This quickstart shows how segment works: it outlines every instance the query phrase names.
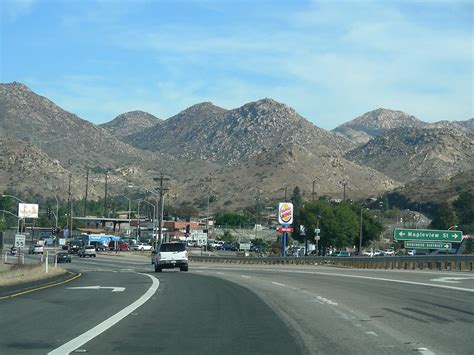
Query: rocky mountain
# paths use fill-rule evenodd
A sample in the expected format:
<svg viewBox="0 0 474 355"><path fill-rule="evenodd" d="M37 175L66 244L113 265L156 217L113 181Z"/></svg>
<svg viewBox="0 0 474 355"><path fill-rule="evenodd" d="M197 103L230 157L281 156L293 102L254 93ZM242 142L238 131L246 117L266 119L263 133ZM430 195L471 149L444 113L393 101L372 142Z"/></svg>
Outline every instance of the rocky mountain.
<svg viewBox="0 0 474 355"><path fill-rule="evenodd" d="M73 166L81 169L87 166L96 166L104 168L115 168L115 163L120 162L124 165L131 164L143 160L143 156L147 154L123 143L111 135L104 129L78 117L73 114L62 109L46 98L38 95L22 84L14 83L10 84L0 84L0 137L6 137L13 138L30 143L46 153L51 157L63 163L67 167ZM148 159L152 160L152 155L148 153Z"/></svg>
<svg viewBox="0 0 474 355"><path fill-rule="evenodd" d="M160 172L173 175L173 167L181 164L173 164L174 158L157 152L153 153L140 150L124 143L113 136L106 130L62 109L46 98L36 94L23 84L13 82L9 84L0 84L0 139L28 143L22 154L27 154L29 148L33 155L30 159L45 157L58 163L62 168L68 170L67 177L71 172L80 182L80 187L72 186L73 191L84 191L86 171L90 170L90 180L104 185L105 172L108 171L109 178L108 182L112 193L115 188L122 191L131 181L139 185L153 186L153 178ZM29 187L39 193L50 193L38 180L36 184L32 183ZM40 164L36 168L36 176L48 176L51 172ZM55 184L58 194L62 191L59 183ZM63 180L62 184L69 183ZM19 182L19 188L23 185ZM6 149L7 145L2 148Z"/></svg>
<svg viewBox="0 0 474 355"><path fill-rule="evenodd" d="M143 111L136 110L134 111L128 112L121 114L111 121L100 125L99 126L106 129L110 134L122 140L123 138L131 135L135 133L143 131L158 124L160 124L163 122L158 118L148 113Z"/></svg>
<svg viewBox="0 0 474 355"><path fill-rule="evenodd" d="M292 108L271 99L263 99L232 110L225 110L208 103L198 104L168 119L162 124L127 137L124 141L139 148L154 151L158 151L184 159L193 159L197 158L220 163L225 165L237 164L277 145L295 143L321 151L333 151L342 152L353 146L349 141L344 138L318 128L295 112Z"/></svg>
<svg viewBox="0 0 474 355"><path fill-rule="evenodd" d="M342 185L346 182L346 197L353 199L377 195L418 177L431 177L447 179L472 167L473 134L465 131L449 129L398 128L383 133L365 128L364 135L380 134L356 150L354 144L340 134L326 131L315 126L286 105L270 99L253 102L232 110L226 110L207 102L195 105L166 120L161 120L140 110L126 113L103 125L97 126L63 109L19 83L0 84L0 189L67 198L68 181L70 176L73 199L84 198L86 172L89 171L89 197L94 198L103 196L106 172L110 195L133 194L153 189L158 185L154 179L161 173L166 174L167 202L173 195L177 204L190 203L201 208L209 195L213 196L211 209L224 208L236 210L254 203L256 198L266 198L270 204L283 198L285 185L289 195L295 186L299 186L305 197L310 198L313 179L317 194L342 199ZM390 127L388 121L384 123L379 122L378 127ZM400 173L403 167L409 169L409 174Z"/></svg>
<svg viewBox="0 0 474 355"><path fill-rule="evenodd" d="M370 168L366 168L349 161L336 154L328 152L321 154L297 143L281 144L271 149L262 152L236 165L222 167L203 177L199 180L186 180L183 184L183 188L197 192L197 196L202 200L209 194L216 195L219 203L224 206L236 209L250 204L257 198L266 198L268 203L284 199L286 185L288 199L291 195L294 187L299 186L304 199L311 199L313 180L315 180L315 191L318 196L324 195L342 199L343 195L343 182L347 182L346 191L347 198L354 199L366 196L375 196L400 185L388 177Z"/></svg>
<svg viewBox="0 0 474 355"><path fill-rule="evenodd" d="M427 124L413 116L400 111L399 111L380 108L366 113L358 117L335 128L332 132L337 132L352 141L361 144L368 142L372 138L380 135L390 129L402 127L422 127Z"/></svg>
<svg viewBox="0 0 474 355"><path fill-rule="evenodd" d="M414 209L419 209L418 204L422 203L426 205L439 204L443 202L449 202L455 200L461 192L469 192L474 194L474 169L467 170L455 175L448 179L427 179L423 178L409 182L405 185L399 187L387 194L389 198L393 201L407 205Z"/></svg>
<svg viewBox="0 0 474 355"><path fill-rule="evenodd" d="M432 128L449 128L456 129L472 133L474 133L474 118L464 121L448 121L446 120L440 121L433 123L427 124L427 127Z"/></svg>
<svg viewBox="0 0 474 355"><path fill-rule="evenodd" d="M362 165L369 166L398 181L405 182L413 181L421 178L427 180L448 179L457 174L471 169L474 165L474 134L454 129L404 128L398 128L387 131L382 135L374 138L367 143L346 153L346 158Z"/></svg>
<svg viewBox="0 0 474 355"><path fill-rule="evenodd" d="M67 169L62 166L61 162L52 159L45 153L29 143L6 138L0 138L0 174L0 190L4 191L8 190L25 191L33 195L38 194L45 196L56 194L61 197L67 196L69 185L69 175L71 174L71 192L73 196L79 196L83 193L81 185L83 184L82 177L73 174ZM97 198L102 194L102 185L91 179L89 186L88 193L92 199Z"/></svg>

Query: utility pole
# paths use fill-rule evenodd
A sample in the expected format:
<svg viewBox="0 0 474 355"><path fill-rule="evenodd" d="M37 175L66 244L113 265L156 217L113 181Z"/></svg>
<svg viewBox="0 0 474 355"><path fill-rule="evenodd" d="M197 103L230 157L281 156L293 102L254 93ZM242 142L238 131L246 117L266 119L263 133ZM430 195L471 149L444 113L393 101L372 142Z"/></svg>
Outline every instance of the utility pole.
<svg viewBox="0 0 474 355"><path fill-rule="evenodd" d="M317 180L321 180L320 179L316 177L317 178L313 179L312 184L312 199L314 202L315 194L315 183Z"/></svg>
<svg viewBox="0 0 474 355"><path fill-rule="evenodd" d="M343 181L345 182L342 182L343 188L343 201L347 200L346 199L346 188L347 182Z"/></svg>
<svg viewBox="0 0 474 355"><path fill-rule="evenodd" d="M86 217L87 207L88 190L89 174L89 168L87 168L86 179L86 188L85 192L84 207L84 212L83 216Z"/></svg>
<svg viewBox="0 0 474 355"><path fill-rule="evenodd" d="M360 225L359 242L359 255L361 255L362 251L362 232L363 214L363 209L361 206L360 215Z"/></svg>
<svg viewBox="0 0 474 355"><path fill-rule="evenodd" d="M165 178L163 174L164 173L161 173L160 178L154 178L155 181L159 180L160 182L159 188L160 204L160 208L159 229L158 237L159 239L159 244L163 243L162 242L163 217L164 201L164 191L169 189L164 189L163 186L163 181L167 180L171 180L169 178ZM156 240L155 243L155 250L157 250L158 244Z"/></svg>
<svg viewBox="0 0 474 355"><path fill-rule="evenodd" d="M209 183L207 200L207 204L206 221L206 225L207 235L209 239L209 227L210 209L210 195L212 192L212 178L213 180L212 173L211 173L209 177Z"/></svg>
<svg viewBox="0 0 474 355"><path fill-rule="evenodd" d="M72 232L69 227L72 224L69 222L72 222L71 215L71 181L72 175L70 172L69 176L68 195L68 212L69 210L67 221L67 228L70 234Z"/></svg>
<svg viewBox="0 0 474 355"><path fill-rule="evenodd" d="M285 196L284 200L286 203L287 199L287 183L285 183L284 186Z"/></svg>
<svg viewBox="0 0 474 355"><path fill-rule="evenodd" d="M108 175L108 171L106 171L105 174L105 186L104 203L104 216L106 219L107 215L107 185Z"/></svg>

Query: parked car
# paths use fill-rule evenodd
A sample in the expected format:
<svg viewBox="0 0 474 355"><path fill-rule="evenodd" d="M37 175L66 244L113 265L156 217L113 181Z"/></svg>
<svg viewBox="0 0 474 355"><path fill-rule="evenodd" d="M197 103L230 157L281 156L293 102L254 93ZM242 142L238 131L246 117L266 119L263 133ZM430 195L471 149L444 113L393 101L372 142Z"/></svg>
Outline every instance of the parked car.
<svg viewBox="0 0 474 355"><path fill-rule="evenodd" d="M66 252L58 252L56 255L56 259L57 263L61 263L63 262L67 263L71 263L71 256Z"/></svg>
<svg viewBox="0 0 474 355"><path fill-rule="evenodd" d="M231 243L225 242L222 247L223 250L237 251L238 247L235 243Z"/></svg>
<svg viewBox="0 0 474 355"><path fill-rule="evenodd" d="M134 250L141 251L150 251L154 248L150 245L145 243L140 243L132 246L133 251Z"/></svg>
<svg viewBox="0 0 474 355"><path fill-rule="evenodd" d="M155 267L155 272L162 272L162 268L172 268L179 267L181 271L188 271L188 257L186 249L184 243L178 242L172 242L170 243L162 243L159 248L155 255L154 263Z"/></svg>
<svg viewBox="0 0 474 355"><path fill-rule="evenodd" d="M225 242L223 241L215 241L215 249L218 250L222 250L224 249L223 245L224 247Z"/></svg>
<svg viewBox="0 0 474 355"><path fill-rule="evenodd" d="M109 249L112 250L126 251L130 250L130 247L128 243L124 242L116 242L114 241L109 243Z"/></svg>
<svg viewBox="0 0 474 355"><path fill-rule="evenodd" d="M96 257L96 253L95 246L91 245L86 245L88 246L85 246L78 251L78 256L81 257Z"/></svg>
<svg viewBox="0 0 474 355"><path fill-rule="evenodd" d="M31 246L30 246L29 250L29 254L42 254L44 253L44 249L43 245L36 244Z"/></svg>

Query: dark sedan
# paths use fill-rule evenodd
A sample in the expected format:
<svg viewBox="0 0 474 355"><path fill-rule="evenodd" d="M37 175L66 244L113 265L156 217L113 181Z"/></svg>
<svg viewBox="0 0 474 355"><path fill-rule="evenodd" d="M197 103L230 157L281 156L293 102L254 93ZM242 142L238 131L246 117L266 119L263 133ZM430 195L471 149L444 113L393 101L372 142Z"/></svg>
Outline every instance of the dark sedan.
<svg viewBox="0 0 474 355"><path fill-rule="evenodd" d="M66 252L58 252L56 255L57 263L63 263L61 262L71 263L71 259L70 255Z"/></svg>

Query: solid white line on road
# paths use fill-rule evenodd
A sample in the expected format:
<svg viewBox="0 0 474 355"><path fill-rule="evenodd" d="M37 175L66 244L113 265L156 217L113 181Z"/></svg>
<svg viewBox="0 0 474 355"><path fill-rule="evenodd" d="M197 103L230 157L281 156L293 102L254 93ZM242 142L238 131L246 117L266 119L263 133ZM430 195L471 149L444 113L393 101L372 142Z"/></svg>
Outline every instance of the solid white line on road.
<svg viewBox="0 0 474 355"><path fill-rule="evenodd" d="M271 283L279 286L286 287L286 285L281 283L275 282L273 282Z"/></svg>
<svg viewBox="0 0 474 355"><path fill-rule="evenodd" d="M442 288L461 291L474 292L474 289L470 289L458 287L443 285L439 285L420 282L409 281L403 280L389 279L385 278L373 277L357 275L341 274L332 273L318 272L313 273L315 274L319 274L333 276L347 277L352 278L356 278L374 280L384 281L398 283L415 285L420 286L425 286L438 288Z"/></svg>
<svg viewBox="0 0 474 355"><path fill-rule="evenodd" d="M221 272L216 272L216 274L223 275L225 275L225 273Z"/></svg>
<svg viewBox="0 0 474 355"><path fill-rule="evenodd" d="M144 275L152 279L152 285L140 298L122 310L91 329L82 334L50 352L47 354L58 355L68 354L91 340L116 324L150 299L157 291L160 283L158 279L152 275L141 273L137 273L140 275Z"/></svg>
<svg viewBox="0 0 474 355"><path fill-rule="evenodd" d="M342 274L329 272L313 271L290 270L280 269L257 269L253 268L251 269L247 269L235 267L227 267L226 270L244 270L248 271L269 272L275 272L301 274L323 275L328 276L335 276L351 278L367 279L370 280L383 281L397 283L431 287L436 288L440 288L454 290L468 292L474 292L474 289L471 289L459 287L445 285L433 284L422 282L409 281L405 280L392 279L377 277L347 274Z"/></svg>

